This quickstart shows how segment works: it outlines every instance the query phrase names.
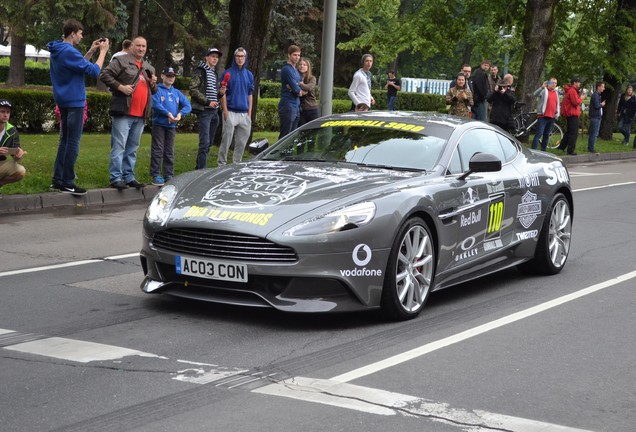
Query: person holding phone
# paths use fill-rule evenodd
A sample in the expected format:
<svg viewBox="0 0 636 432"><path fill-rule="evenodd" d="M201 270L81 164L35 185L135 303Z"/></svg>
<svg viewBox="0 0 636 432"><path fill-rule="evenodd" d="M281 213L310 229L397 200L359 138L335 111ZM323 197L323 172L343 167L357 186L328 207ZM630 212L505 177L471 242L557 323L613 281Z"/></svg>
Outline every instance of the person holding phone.
<svg viewBox="0 0 636 432"><path fill-rule="evenodd" d="M473 105L473 96L471 91L467 84L465 75L460 73L456 79L456 84L448 90L446 97L446 101L450 106L449 114L469 118L470 116L471 108Z"/></svg>
<svg viewBox="0 0 636 432"><path fill-rule="evenodd" d="M384 89L387 90L388 110L393 112L395 109L395 101L397 96L397 92L401 89L400 82L399 78L396 77L395 71L391 70L388 73L388 77Z"/></svg>
<svg viewBox="0 0 636 432"><path fill-rule="evenodd" d="M493 91L489 93L486 99L488 103L492 105L489 122L509 132L514 131L515 125L512 113L513 107L516 101L514 91L510 90L510 85L504 80L500 79L495 86Z"/></svg>
<svg viewBox="0 0 636 432"><path fill-rule="evenodd" d="M84 110L86 102L85 76L98 77L102 67L109 48L109 41L104 37L93 41L87 53L83 56L76 46L84 39L83 26L78 20L70 19L63 24L63 39L49 42L47 47L51 55L50 60L50 75L52 83L54 100L60 111L60 140L53 170L51 189L74 195L86 195L86 190L75 185L75 174L74 167L79 154L79 149L83 126ZM99 56L93 64L90 60L94 53L99 50Z"/></svg>
<svg viewBox="0 0 636 432"><path fill-rule="evenodd" d="M144 37L139 36L133 39L130 53L113 58L110 64L101 71L100 78L111 90L111 100L109 112L112 118L111 141L111 148L109 170L110 187L121 190L131 187L139 189L145 185L137 180L134 172L138 149L146 118L150 117L152 105L152 96L158 92L157 79L154 67L144 59L147 49L147 42Z"/></svg>
<svg viewBox="0 0 636 432"><path fill-rule="evenodd" d="M537 129L532 144L532 149L537 149L540 140L541 142L541 150L546 151L550 133L555 122L558 118L560 114L560 102L558 93L556 90L558 82L555 76L546 81L533 93L534 97L538 97L536 109L537 115Z"/></svg>

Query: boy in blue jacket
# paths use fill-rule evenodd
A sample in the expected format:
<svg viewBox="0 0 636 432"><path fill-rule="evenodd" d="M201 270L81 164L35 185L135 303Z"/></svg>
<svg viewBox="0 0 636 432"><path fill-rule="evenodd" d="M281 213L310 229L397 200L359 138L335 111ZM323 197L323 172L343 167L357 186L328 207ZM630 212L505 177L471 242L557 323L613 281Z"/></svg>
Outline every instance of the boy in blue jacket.
<svg viewBox="0 0 636 432"><path fill-rule="evenodd" d="M172 67L165 67L161 75L162 83L159 84L157 93L153 95L152 111L151 148L150 174L153 185L162 185L174 176L174 143L176 131L176 124L184 117L191 112L191 104L185 95L173 86L175 81L176 73ZM163 161L163 170L160 168Z"/></svg>

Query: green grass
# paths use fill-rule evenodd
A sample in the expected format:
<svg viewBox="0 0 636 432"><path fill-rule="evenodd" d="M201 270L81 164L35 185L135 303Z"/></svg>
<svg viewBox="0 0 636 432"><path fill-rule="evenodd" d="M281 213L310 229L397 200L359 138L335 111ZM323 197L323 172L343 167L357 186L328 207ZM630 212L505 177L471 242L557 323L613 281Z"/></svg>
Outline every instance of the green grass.
<svg viewBox="0 0 636 432"><path fill-rule="evenodd" d="M59 135L55 134L20 134L21 147L27 152L21 162L27 170L27 175L22 181L1 187L2 194L29 194L40 193L49 191L59 139ZM88 189L108 188L109 182L110 134L86 134L82 135L79 156L75 166L78 186ZM177 132L175 143L175 175L181 174L193 170L195 165L198 148L198 134ZM150 133L143 132L138 152L135 172L138 180L145 183L151 183L151 178L149 173L150 157L150 145L151 137ZM277 140L279 132L259 132L254 134L253 140L267 138L271 144ZM212 146L209 153L208 162L209 167L216 166L218 147ZM248 159L251 155L246 151L243 159Z"/></svg>
<svg viewBox="0 0 636 432"><path fill-rule="evenodd" d="M0 191L4 194L30 194L47 192L50 184L59 138L57 134L34 135L20 134L21 146L27 153L22 162L27 170L27 176L20 182L3 186ZM110 134L83 134L80 147L80 153L75 167L79 186L88 189L105 188L109 187L109 176L108 171L110 148ZM175 143L175 175L194 170L198 146L198 136L194 134L177 132ZM145 132L142 136L136 164L136 174L139 181L146 183L152 182L149 173L150 147L150 134ZM622 135L614 133L614 139L610 141L598 139L595 146L599 153L631 151L633 147L621 145ZM278 132L260 132L254 134L253 140L267 138L271 144L277 140ZM579 134L576 151L581 155L587 152L587 135ZM212 145L207 162L210 167L216 166L218 147ZM553 154L564 155L563 151L551 150ZM244 158L248 159L250 154L246 152ZM530 145L531 139L526 145Z"/></svg>

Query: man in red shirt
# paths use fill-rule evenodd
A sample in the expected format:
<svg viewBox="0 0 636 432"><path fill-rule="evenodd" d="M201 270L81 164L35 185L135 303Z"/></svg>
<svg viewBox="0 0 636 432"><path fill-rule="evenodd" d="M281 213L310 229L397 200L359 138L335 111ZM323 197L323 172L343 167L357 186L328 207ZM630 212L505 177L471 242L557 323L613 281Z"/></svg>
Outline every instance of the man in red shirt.
<svg viewBox="0 0 636 432"><path fill-rule="evenodd" d="M556 91L557 79L552 76L549 80L544 82L543 85L536 90L533 95L538 98L536 110L537 114L537 129L532 144L532 149L537 149L540 138L541 140L541 150L546 151L550 133L555 122L558 118L560 114L560 104L558 92Z"/></svg>
<svg viewBox="0 0 636 432"><path fill-rule="evenodd" d="M145 119L150 116L152 101L152 95L157 92L157 77L154 69L144 58L147 48L146 38L139 36L132 40L131 52L113 58L110 64L101 71L100 78L112 91L111 102L109 112L112 117L111 144L110 164L109 169L111 187L121 190L130 187L141 188L145 185L137 181L134 172L137 151L144 126Z"/></svg>
<svg viewBox="0 0 636 432"><path fill-rule="evenodd" d="M567 150L567 155L576 155L575 150L578 137L579 127L579 119L581 112L580 108L582 101L579 91L581 86L581 80L577 77L572 77L570 86L566 85L564 87L565 93L561 105L561 112L566 119L567 124L567 128L562 141L558 148L561 150Z"/></svg>

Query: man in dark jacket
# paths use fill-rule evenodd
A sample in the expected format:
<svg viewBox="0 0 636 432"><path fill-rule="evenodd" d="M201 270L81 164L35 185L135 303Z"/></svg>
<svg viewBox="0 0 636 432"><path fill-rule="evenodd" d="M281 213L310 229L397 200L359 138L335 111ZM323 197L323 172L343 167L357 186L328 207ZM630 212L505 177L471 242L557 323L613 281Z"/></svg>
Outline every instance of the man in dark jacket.
<svg viewBox="0 0 636 432"><path fill-rule="evenodd" d="M490 60L483 60L479 69L477 69L473 77L473 95L474 105L472 110L473 114L472 118L486 122L487 120L487 107L488 105L486 100L489 90L489 85L488 72L490 65Z"/></svg>
<svg viewBox="0 0 636 432"><path fill-rule="evenodd" d="M605 101L602 101L601 96L605 88L604 82L597 82L596 85L595 90L590 99L589 115L590 127L589 125L588 146L588 151L594 153L595 153L595 143L600 129L600 125L602 117L602 110L605 105Z"/></svg>
<svg viewBox="0 0 636 432"><path fill-rule="evenodd" d="M109 111L112 117L111 144L110 164L109 169L111 187L121 190L130 186L138 189L145 186L136 180L134 171L137 152L144 126L145 119L150 116L152 104L152 95L157 92L157 78L154 68L143 59L147 49L147 43L144 37L138 36L133 41L130 53L115 57L109 65L101 71L100 78L112 91L111 102Z"/></svg>
<svg viewBox="0 0 636 432"><path fill-rule="evenodd" d="M514 119L512 113L516 98L514 92L510 88L506 81L500 79L495 86L494 91L488 94L487 101L492 104L492 109L490 115L490 123L495 125L509 132L513 132L515 128Z"/></svg>
<svg viewBox="0 0 636 432"><path fill-rule="evenodd" d="M215 134L220 121L219 113L220 99L223 96L225 89L220 87L218 76L216 69L219 59L222 55L221 51L216 48L210 48L207 52L204 61L201 61L193 73L190 85L190 92L192 109L198 118L198 125L199 145L195 169L202 169L207 167L207 158L211 144L214 140Z"/></svg>

